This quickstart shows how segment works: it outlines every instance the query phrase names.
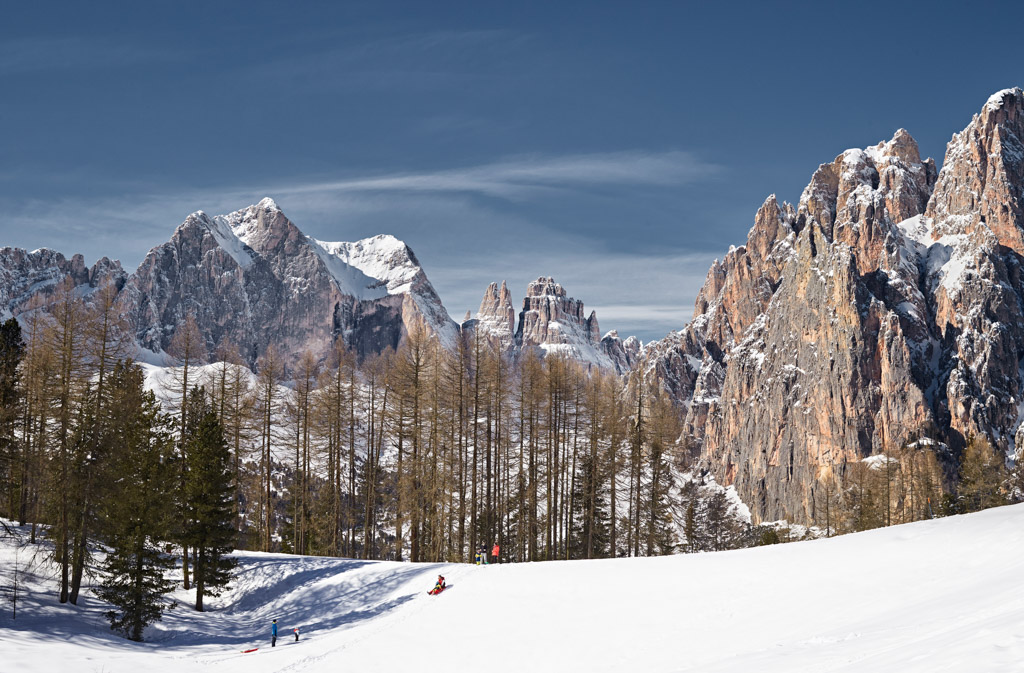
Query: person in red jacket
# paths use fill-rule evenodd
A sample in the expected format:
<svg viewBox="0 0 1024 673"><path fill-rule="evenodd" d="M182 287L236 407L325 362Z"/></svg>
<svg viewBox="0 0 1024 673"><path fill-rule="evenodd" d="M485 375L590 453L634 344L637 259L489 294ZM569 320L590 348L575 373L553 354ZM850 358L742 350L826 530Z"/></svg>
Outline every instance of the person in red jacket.
<svg viewBox="0 0 1024 673"><path fill-rule="evenodd" d="M492 547L491 554L491 559L493 563L499 563L499 559L500 547L496 541Z"/></svg>
<svg viewBox="0 0 1024 673"><path fill-rule="evenodd" d="M428 593L431 595L436 595L442 592L446 587L445 578L440 574L434 588Z"/></svg>

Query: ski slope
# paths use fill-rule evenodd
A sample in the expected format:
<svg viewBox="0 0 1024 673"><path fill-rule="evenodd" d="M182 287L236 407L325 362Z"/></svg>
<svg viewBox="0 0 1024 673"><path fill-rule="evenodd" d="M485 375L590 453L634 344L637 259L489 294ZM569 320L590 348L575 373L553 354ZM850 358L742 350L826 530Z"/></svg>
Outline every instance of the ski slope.
<svg viewBox="0 0 1024 673"><path fill-rule="evenodd" d="M90 596L78 607L58 605L40 563L30 572L30 594L19 605L15 622L7 602L0 623L0 671L94 671L134 673L317 671L596 671L737 671L761 673L807 671L1004 671L1024 669L1024 592L1018 590L1024 574L1024 505L823 540L728 552L655 558L476 566L361 561L253 553L241 554L238 581L202 615L182 605L146 633L150 641L139 645L111 634L102 616L103 606ZM15 548L9 539L0 543L0 586L11 586ZM439 597L426 595L439 571L452 587ZM270 620L277 617L281 629L277 648L269 648ZM24 546L17 555L23 567L32 553ZM292 627L301 628L301 642L292 642Z"/></svg>

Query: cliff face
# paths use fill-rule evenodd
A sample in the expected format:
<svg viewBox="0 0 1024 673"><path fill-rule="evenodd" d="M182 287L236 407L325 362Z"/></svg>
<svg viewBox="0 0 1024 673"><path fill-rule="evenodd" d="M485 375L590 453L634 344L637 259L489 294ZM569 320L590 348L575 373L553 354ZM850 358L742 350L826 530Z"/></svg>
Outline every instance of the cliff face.
<svg viewBox="0 0 1024 673"><path fill-rule="evenodd" d="M686 414L686 431L702 445L702 459L724 484L734 484L757 518L811 520L816 483L841 464L899 446L918 433L936 434L955 445L968 434L984 434L1008 452L1020 422L1021 375L1018 364L1024 352L1023 289L1021 272L1022 92L1017 88L993 96L973 122L950 142L942 171L937 176L933 161L921 159L912 137L901 129L889 141L861 150L849 150L816 171L795 208L770 197L759 210L745 246L733 249L712 267L698 297L692 324L647 348L643 367L662 383Z"/></svg>
<svg viewBox="0 0 1024 673"><path fill-rule="evenodd" d="M614 330L601 337L596 311L585 317L583 302L568 296L564 288L549 277L541 277L528 285L517 324L510 293L504 280L500 287L494 282L486 290L476 317L463 323L463 330L476 330L490 339L507 355L514 358L526 350L533 350L543 355L558 354L578 361L586 366L620 373L629 372L638 360L641 344L634 336L622 341Z"/></svg>

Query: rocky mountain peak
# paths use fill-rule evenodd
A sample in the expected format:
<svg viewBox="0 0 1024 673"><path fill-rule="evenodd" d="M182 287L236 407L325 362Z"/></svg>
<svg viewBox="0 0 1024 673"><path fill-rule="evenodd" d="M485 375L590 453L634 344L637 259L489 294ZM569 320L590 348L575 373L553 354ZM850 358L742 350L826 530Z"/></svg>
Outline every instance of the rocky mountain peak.
<svg viewBox="0 0 1024 673"><path fill-rule="evenodd" d="M571 341L581 339L589 343L596 343L590 321L583 317L583 302L567 296L566 291L550 277L541 277L529 284L520 315L517 337L521 344L531 346L566 344ZM596 324L596 314L591 315Z"/></svg>
<svg viewBox="0 0 1024 673"><path fill-rule="evenodd" d="M476 316L478 326L497 339L505 349L513 346L516 332L515 311L506 282L503 280L499 288L498 284L493 282L489 285L485 292Z"/></svg>
<svg viewBox="0 0 1024 673"><path fill-rule="evenodd" d="M875 256L877 246L884 237L886 223L892 224L924 212L936 178L935 164L931 159L921 160L916 141L903 129L898 129L890 140L865 149L847 149L830 163L819 166L801 197L798 209L799 228L808 220L817 221L828 240L843 240L853 247L864 249L863 261Z"/></svg>
<svg viewBox="0 0 1024 673"><path fill-rule="evenodd" d="M629 371L639 358L641 343L633 337L623 342L614 331L602 338L595 310L585 317L583 302L568 296L566 290L550 277L540 277L528 284L517 324L511 294L504 280L501 284L491 283L486 290L475 318L466 320L462 326L464 331L478 330L496 343L507 356L516 358L525 350L539 351L542 355L556 353L576 360L587 366L622 373Z"/></svg>
<svg viewBox="0 0 1024 673"><path fill-rule="evenodd" d="M211 353L225 338L238 346L252 364L271 342L293 356L307 349L322 357L338 337L362 355L396 346L413 324L423 325L447 344L454 343L456 329L411 250L402 242L387 234L353 242L327 243L306 236L284 214L271 198L231 213L210 217L201 211L191 214L167 243L153 249L127 283L121 300L131 313L140 346L156 351L166 348L175 329L189 313L195 316Z"/></svg>
<svg viewBox="0 0 1024 673"><path fill-rule="evenodd" d="M529 283L527 289L526 298L551 296L557 298L566 297L566 292L562 286L556 283L552 277L539 277L538 279Z"/></svg>
<svg viewBox="0 0 1024 673"><path fill-rule="evenodd" d="M1024 255L1024 133L1024 92L1019 88L1003 89L992 96L963 131L953 136L947 147L946 158L926 214L934 221L935 237L964 235L971 238L976 246L1002 245Z"/></svg>
<svg viewBox="0 0 1024 673"><path fill-rule="evenodd" d="M1019 402L1024 396L1019 363L1024 355L1024 280L1021 275L1024 172L1024 94L1017 88L994 94L970 124L950 141L940 173L903 128L878 145L845 151L815 171L795 210L769 197L758 211L746 245L733 249L710 269L690 325L643 350L643 369L662 383L685 412L685 430L701 447L702 460L721 483L734 484L757 518L813 520L820 481L848 464L903 445L915 434L929 434L949 446L962 446L965 437L983 435L1009 453L1024 424Z"/></svg>

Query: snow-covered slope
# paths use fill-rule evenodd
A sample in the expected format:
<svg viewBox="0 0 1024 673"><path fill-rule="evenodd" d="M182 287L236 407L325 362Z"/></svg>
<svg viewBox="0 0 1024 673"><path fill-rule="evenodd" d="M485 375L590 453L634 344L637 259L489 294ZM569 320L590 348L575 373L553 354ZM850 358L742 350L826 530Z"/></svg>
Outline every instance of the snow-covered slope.
<svg viewBox="0 0 1024 673"><path fill-rule="evenodd" d="M265 671L448 671L457 669L502 671L735 671L763 673L809 671L1017 671L1024 656L1024 601L1014 590L1021 572L1011 560L1024 556L1024 505L824 540L720 553L669 557L488 566L411 564L244 553L234 589L201 615L181 605L147 634L151 642L136 645L111 634L102 617L103 606L90 596L81 607L56 604L46 566L35 560L29 574L29 590L12 622L9 603L0 621L0 648L4 670L31 672L69 670L163 673L197 670L254 673ZM0 585L10 587L16 547L6 538L0 542ZM436 598L426 595L438 571L445 574L452 589ZM269 649L270 620L277 617L282 635L277 648ZM25 545L17 555L23 569L36 548ZM292 642L291 628L300 627L302 641Z"/></svg>

